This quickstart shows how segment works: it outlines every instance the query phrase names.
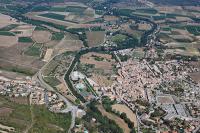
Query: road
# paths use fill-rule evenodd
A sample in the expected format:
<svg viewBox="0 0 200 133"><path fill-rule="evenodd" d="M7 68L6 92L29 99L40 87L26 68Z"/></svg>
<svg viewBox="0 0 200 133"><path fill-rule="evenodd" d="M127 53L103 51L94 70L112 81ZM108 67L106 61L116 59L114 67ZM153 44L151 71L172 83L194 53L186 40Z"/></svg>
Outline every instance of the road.
<svg viewBox="0 0 200 133"><path fill-rule="evenodd" d="M56 55L50 59L39 71L35 76L36 77L32 77L35 78L40 83L42 87L46 88L48 91L52 91L56 93L57 94L59 98L63 100L67 106L67 108L61 111L57 112L58 113L67 113L71 112L72 116L72 119L70 127L68 131L68 133L71 133L71 129L74 127L75 123L76 113L78 109L78 107L73 105L72 104L69 100L62 95L56 91L55 91L53 87L52 87L43 80L43 77L42 72L44 69L54 57L58 56Z"/></svg>

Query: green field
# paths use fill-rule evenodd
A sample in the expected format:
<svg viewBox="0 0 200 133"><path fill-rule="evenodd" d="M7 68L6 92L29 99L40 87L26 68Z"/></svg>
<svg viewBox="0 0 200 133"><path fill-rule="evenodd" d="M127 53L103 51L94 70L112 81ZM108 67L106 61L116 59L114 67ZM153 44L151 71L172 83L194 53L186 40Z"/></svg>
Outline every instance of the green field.
<svg viewBox="0 0 200 133"><path fill-rule="evenodd" d="M58 14L54 13L47 13L43 14L38 15L40 16L50 18L58 20L62 20L63 22L65 20L65 16L63 15Z"/></svg>
<svg viewBox="0 0 200 133"><path fill-rule="evenodd" d="M4 108L5 107L10 109L13 110L10 114L9 111L7 111L5 112L0 114L0 123L7 126L14 127L16 132L19 133L20 133L31 123L31 119L30 106L28 105L18 104L10 101L10 99L8 97L0 96L0 108Z"/></svg>
<svg viewBox="0 0 200 133"><path fill-rule="evenodd" d="M33 45L35 46L30 46L25 52L26 55L33 56L40 57L41 51L41 46Z"/></svg>
<svg viewBox="0 0 200 133"><path fill-rule="evenodd" d="M0 31L9 31L17 27L19 25L15 24L11 24L11 25L6 26L0 29Z"/></svg>
<svg viewBox="0 0 200 133"><path fill-rule="evenodd" d="M49 30L47 28L39 26L36 26L35 30L38 31L42 31Z"/></svg>
<svg viewBox="0 0 200 133"><path fill-rule="evenodd" d="M15 34L11 32L4 31L0 31L0 35L7 36L15 36Z"/></svg>
<svg viewBox="0 0 200 133"><path fill-rule="evenodd" d="M64 33L54 32L52 35L51 41L52 40L62 40L64 36Z"/></svg>
<svg viewBox="0 0 200 133"><path fill-rule="evenodd" d="M187 31L196 36L199 36L200 34L200 26L193 26L190 25L186 26Z"/></svg>
<svg viewBox="0 0 200 133"><path fill-rule="evenodd" d="M68 7L53 7L50 9L51 11L64 12L69 12L78 13L79 14L84 12L85 11L87 7L71 6L66 6Z"/></svg>
<svg viewBox="0 0 200 133"><path fill-rule="evenodd" d="M159 12L155 9L151 8L145 8L143 9L136 9L135 12L143 13L148 14L155 14Z"/></svg>
<svg viewBox="0 0 200 133"><path fill-rule="evenodd" d="M123 42L127 37L127 36L120 34L118 34L114 36L113 35L112 40L113 42L118 43Z"/></svg>
<svg viewBox="0 0 200 133"><path fill-rule="evenodd" d="M62 83L56 78L54 77L44 77L44 81L51 86L54 87Z"/></svg>
<svg viewBox="0 0 200 133"><path fill-rule="evenodd" d="M61 114L53 113L49 111L48 110L45 106L33 106L32 108L34 116L34 119L35 123L34 123L32 128L30 129L29 133L66 133L68 130L70 126L71 122L71 117L70 113L66 114Z"/></svg>
<svg viewBox="0 0 200 133"><path fill-rule="evenodd" d="M37 106L35 105L31 106L27 104L19 104L12 101L11 102L9 97L1 96L0 97L0 109L6 108L11 111L9 111L1 112L0 117L0 123L6 126L9 126L15 128L15 132L18 133L22 133L31 123L33 124L31 128L28 133L66 133L68 130L70 126L71 122L71 117L70 113L66 114L62 114L54 113L50 112L46 107L47 106ZM32 120L33 117L33 122Z"/></svg>
<svg viewBox="0 0 200 133"><path fill-rule="evenodd" d="M18 40L18 42L25 43L32 43L34 41L29 37L19 37Z"/></svg>

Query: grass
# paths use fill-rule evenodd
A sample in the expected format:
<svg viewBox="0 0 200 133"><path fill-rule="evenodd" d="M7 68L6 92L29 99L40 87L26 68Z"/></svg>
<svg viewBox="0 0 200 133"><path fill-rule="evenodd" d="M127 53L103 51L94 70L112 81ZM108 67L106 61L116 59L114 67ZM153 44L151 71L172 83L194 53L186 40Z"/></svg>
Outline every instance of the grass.
<svg viewBox="0 0 200 133"><path fill-rule="evenodd" d="M151 8L145 8L143 9L136 9L136 12L150 14L155 14L159 12L155 9Z"/></svg>
<svg viewBox="0 0 200 133"><path fill-rule="evenodd" d="M54 77L44 77L44 81L50 85L50 86L54 87L62 83L56 78Z"/></svg>
<svg viewBox="0 0 200 133"><path fill-rule="evenodd" d="M47 28L39 26L36 26L35 30L38 31L44 31L49 30Z"/></svg>
<svg viewBox="0 0 200 133"><path fill-rule="evenodd" d="M0 67L0 69L13 72L20 73L28 76L32 76L36 73L32 70L24 68L21 68L17 66L10 66L8 67Z"/></svg>
<svg viewBox="0 0 200 133"><path fill-rule="evenodd" d="M169 27L165 27L161 28L163 31L171 31L171 28Z"/></svg>
<svg viewBox="0 0 200 133"><path fill-rule="evenodd" d="M44 14L40 14L39 16L45 17L53 19L60 20L64 21L65 19L65 15L62 15L54 13L46 13Z"/></svg>
<svg viewBox="0 0 200 133"><path fill-rule="evenodd" d="M118 43L123 42L127 37L127 36L120 34L118 34L114 36L113 35L112 40L113 42Z"/></svg>
<svg viewBox="0 0 200 133"><path fill-rule="evenodd" d="M10 101L9 97L1 96L0 97L0 102L1 100L0 108L3 107L5 107L13 109L13 111L8 115L2 115L1 113L0 118L0 123L7 126L14 127L16 132L22 132L26 127L27 126L29 125L31 121L30 106L28 105L18 104Z"/></svg>
<svg viewBox="0 0 200 133"><path fill-rule="evenodd" d="M41 57L40 56L41 52L40 48L42 47L37 46L33 45L35 46L30 46L26 52L25 50L25 54L31 56Z"/></svg>
<svg viewBox="0 0 200 133"><path fill-rule="evenodd" d="M70 126L71 122L71 117L70 113L65 114L53 113L48 110L45 106L33 106L32 111L33 109L35 123L34 124L32 128L30 129L29 133L66 133L68 130Z"/></svg>
<svg viewBox="0 0 200 133"><path fill-rule="evenodd" d="M9 31L17 27L19 25L15 24L11 24L9 25L4 27L0 29L0 31Z"/></svg>
<svg viewBox="0 0 200 133"><path fill-rule="evenodd" d="M11 32L4 31L0 31L0 35L7 36L15 36L15 34Z"/></svg>
<svg viewBox="0 0 200 133"><path fill-rule="evenodd" d="M93 93L94 96L98 96L98 95L94 89L87 80L88 79L83 79L83 80L87 87L89 91Z"/></svg>
<svg viewBox="0 0 200 133"><path fill-rule="evenodd" d="M32 43L34 41L29 37L19 37L18 40L18 42L27 43Z"/></svg>
<svg viewBox="0 0 200 133"><path fill-rule="evenodd" d="M66 7L53 7L50 9L51 11L64 12L71 12L80 14L84 12L86 9L86 7L72 6L68 6Z"/></svg>
<svg viewBox="0 0 200 133"><path fill-rule="evenodd" d="M9 98L10 97L0 96L0 108L2 107L6 107L14 110L8 115L5 115L1 114L0 117L0 123L7 126L14 127L16 132L17 133L22 133L26 128L26 127L30 125L32 121L31 118L31 109L33 114L34 123L32 127L29 131L29 133L66 133L68 130L70 126L71 122L71 117L70 113L64 114L53 113L48 110L45 106L39 106L33 105L33 106L21 104L18 104L10 101Z"/></svg>
<svg viewBox="0 0 200 133"><path fill-rule="evenodd" d="M54 32L52 35L51 41L52 40L62 40L64 37L64 33Z"/></svg>
<svg viewBox="0 0 200 133"><path fill-rule="evenodd" d="M193 26L189 25L187 26L186 27L187 31L192 34L196 36L199 36L200 34L200 26Z"/></svg>

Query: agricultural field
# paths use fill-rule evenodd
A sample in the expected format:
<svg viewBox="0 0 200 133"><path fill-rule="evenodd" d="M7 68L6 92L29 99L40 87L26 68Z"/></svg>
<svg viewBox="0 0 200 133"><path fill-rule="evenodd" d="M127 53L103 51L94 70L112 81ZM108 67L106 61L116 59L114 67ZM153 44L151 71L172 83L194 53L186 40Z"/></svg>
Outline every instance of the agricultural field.
<svg viewBox="0 0 200 133"><path fill-rule="evenodd" d="M55 57L54 58L54 59L50 61L48 65L43 69L42 75L46 83L47 83L53 87L55 88L62 83L62 80L64 75L71 63L71 62L73 59L75 55L75 53L70 51L66 52Z"/></svg>
<svg viewBox="0 0 200 133"><path fill-rule="evenodd" d="M91 47L97 46L103 43L105 39L105 32L103 31L87 31L86 34L87 39L88 43L88 46Z"/></svg>
<svg viewBox="0 0 200 133"><path fill-rule="evenodd" d="M135 113L133 113L133 111L129 109L126 105L120 104L116 104L112 105L112 110L119 111L121 113L126 113L127 118L129 118L131 122L135 123L134 124L134 127L137 128L137 119Z"/></svg>
<svg viewBox="0 0 200 133"><path fill-rule="evenodd" d="M30 43L17 43L10 47L2 48L0 48L0 57L1 55L0 61L1 63L0 68L6 70L17 72L29 75L32 75L40 69L44 64L43 62L38 59L38 57L28 56L21 54L23 53L25 49L27 49L33 45Z"/></svg>
<svg viewBox="0 0 200 133"><path fill-rule="evenodd" d="M23 132L28 129L32 122L32 127L28 130L29 132L30 133L40 132L45 133L51 133L58 132L63 133L67 131L68 131L71 121L71 116L68 112L68 114L56 114L51 112L44 106L39 106L33 105L35 106L30 106L27 101L29 100L25 97L22 103L22 98L21 100L17 98L13 99L9 97L1 96L0 97L0 124L0 131L6 131L10 130L16 132ZM18 101L20 100L21 102Z"/></svg>
<svg viewBox="0 0 200 133"><path fill-rule="evenodd" d="M33 34L32 39L37 43L46 43L50 41L51 41L52 34L48 31L42 30L44 31L40 30L37 30L33 32Z"/></svg>
<svg viewBox="0 0 200 133"><path fill-rule="evenodd" d="M11 32L4 31L0 31L0 35L5 36L15 36L15 34Z"/></svg>
<svg viewBox="0 0 200 133"><path fill-rule="evenodd" d="M34 9L33 12L30 12L26 14L26 16L32 19L41 21L48 22L61 25L66 27L73 26L77 24L81 24L86 23L92 21L96 20L94 19L99 15L96 15L94 9L88 7L84 5L79 5L72 3L68 3L67 5L51 6L48 8L44 8L44 10L39 10Z"/></svg>
<svg viewBox="0 0 200 133"><path fill-rule="evenodd" d="M31 118L30 107L27 103L21 104L16 103L11 101L9 97L0 96L0 102L1 100L0 109L0 122L2 125L14 128L14 131L17 132L21 132L25 130L31 123ZM0 130L6 130L1 128L3 127L0 126ZM29 100L27 99L26 99L27 101Z"/></svg>
<svg viewBox="0 0 200 133"><path fill-rule="evenodd" d="M108 86L112 84L112 79L110 79L111 75L115 74L115 68L114 63L115 65L115 61L116 60L112 59L112 56L108 54L104 54L92 52L87 54L86 54L81 57L80 62L81 63L78 63L75 70L79 71L85 75L89 78L90 78L94 81L99 85L104 86Z"/></svg>
<svg viewBox="0 0 200 133"><path fill-rule="evenodd" d="M28 37L19 37L18 40L19 43L33 43L33 42L32 38Z"/></svg>
<svg viewBox="0 0 200 133"><path fill-rule="evenodd" d="M18 22L17 21L17 20L13 18L9 17L11 16L5 15L0 13L0 21L1 19L0 24L0 30L3 28L7 27L8 28L7 26L9 26L10 29L14 27L16 25L20 23Z"/></svg>
<svg viewBox="0 0 200 133"><path fill-rule="evenodd" d="M120 128L124 130L122 131L125 133L130 133L130 129L126 123L125 124L124 120L114 114L107 112L106 111L101 104L100 106L99 104L98 109L102 114L102 115L107 117L111 120L114 120L117 124L117 126L118 124Z"/></svg>
<svg viewBox="0 0 200 133"><path fill-rule="evenodd" d="M119 43L123 42L127 37L126 35L118 34L117 34L112 37L112 41L118 44Z"/></svg>
<svg viewBox="0 0 200 133"><path fill-rule="evenodd" d="M11 30L9 30L17 35L15 36L22 37L31 37L33 32L35 28L36 27L31 25L25 24L21 25L20 25Z"/></svg>
<svg viewBox="0 0 200 133"><path fill-rule="evenodd" d="M12 46L18 43L18 38L15 36L9 36L5 35L7 36L3 35L0 35L0 48L7 48Z"/></svg>
<svg viewBox="0 0 200 133"><path fill-rule="evenodd" d="M199 47L197 42L191 43L178 43L172 42L174 43L169 43L165 45L171 49L167 49L166 48L165 53L178 54L184 55L187 56L199 56L200 54L199 49L198 51Z"/></svg>
<svg viewBox="0 0 200 133"><path fill-rule="evenodd" d="M24 50L24 54L31 56L33 56L40 57L41 53L42 45L40 44L35 44L31 46L25 51Z"/></svg>
<svg viewBox="0 0 200 133"><path fill-rule="evenodd" d="M65 33L65 37L54 47L54 53L52 54L62 53L66 51L77 51L79 50L84 46L82 41L77 38L79 37L70 33Z"/></svg>

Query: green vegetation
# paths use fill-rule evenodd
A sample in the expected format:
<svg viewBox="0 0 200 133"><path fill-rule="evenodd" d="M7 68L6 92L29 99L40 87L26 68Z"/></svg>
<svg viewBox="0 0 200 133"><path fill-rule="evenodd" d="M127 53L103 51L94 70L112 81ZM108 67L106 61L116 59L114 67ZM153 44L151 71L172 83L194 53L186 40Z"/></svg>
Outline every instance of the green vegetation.
<svg viewBox="0 0 200 133"><path fill-rule="evenodd" d="M47 77L44 77L44 81L51 86L54 87L60 84L61 83L57 78L53 77L49 77L51 76Z"/></svg>
<svg viewBox="0 0 200 133"><path fill-rule="evenodd" d="M94 96L98 96L98 95L94 89L87 80L88 79L83 79L84 82L87 87L87 88L90 93L91 91Z"/></svg>
<svg viewBox="0 0 200 133"><path fill-rule="evenodd" d="M140 59L144 58L145 53L143 52L145 51L134 51L132 55L133 58L138 58Z"/></svg>
<svg viewBox="0 0 200 133"><path fill-rule="evenodd" d="M0 123L7 126L14 127L16 132L21 132L31 123L31 119L30 106L25 104L19 104L11 101L9 97L1 96L0 97L0 102L1 100L0 108L5 108L5 107L9 109L11 111L2 112L0 116Z"/></svg>
<svg viewBox="0 0 200 133"><path fill-rule="evenodd" d="M52 40L62 40L64 37L64 33L60 33L62 32L58 33L60 32L54 32L52 35L51 41Z"/></svg>
<svg viewBox="0 0 200 133"><path fill-rule="evenodd" d="M25 43L32 43L34 41L29 37L19 37L18 40L18 42Z"/></svg>
<svg viewBox="0 0 200 133"><path fill-rule="evenodd" d="M162 20L166 18L166 16L165 15L162 15L158 16L152 16L155 21L160 20Z"/></svg>
<svg viewBox="0 0 200 133"><path fill-rule="evenodd" d="M143 9L137 9L134 11L141 13L154 14L158 13L159 12L155 9L151 8L145 8Z"/></svg>
<svg viewBox="0 0 200 133"><path fill-rule="evenodd" d="M99 56L93 55L91 56L94 57L95 60L98 61L103 61L104 59L104 58Z"/></svg>
<svg viewBox="0 0 200 133"><path fill-rule="evenodd" d="M130 14L134 11L130 9L116 9L115 12L116 15L119 16L130 16Z"/></svg>
<svg viewBox="0 0 200 133"><path fill-rule="evenodd" d="M200 4L200 2L197 0L189 0L191 1L185 0L149 0L152 2L156 4L163 5L167 5L165 6L169 5L167 6L171 5L176 6L174 5L179 6L193 6L191 5L195 6Z"/></svg>
<svg viewBox="0 0 200 133"><path fill-rule="evenodd" d="M63 133L67 132L70 126L71 122L71 117L70 113L66 114L59 114L50 112L45 106L33 106L32 108L34 115L34 120L35 122L33 126L30 130L29 133L57 133Z"/></svg>
<svg viewBox="0 0 200 133"><path fill-rule="evenodd" d="M32 11L35 12L47 11L51 8L48 6L34 6L36 7L32 8Z"/></svg>
<svg viewBox="0 0 200 133"><path fill-rule="evenodd" d="M129 55L125 55L117 54L117 55L122 63L123 62L124 62L131 58Z"/></svg>
<svg viewBox="0 0 200 133"><path fill-rule="evenodd" d="M0 67L0 69L1 69L13 72L24 74L30 76L32 76L36 73L32 71L31 70L26 68L22 68L18 66L10 66L8 67Z"/></svg>
<svg viewBox="0 0 200 133"><path fill-rule="evenodd" d="M160 28L164 31L171 31L171 28L169 27Z"/></svg>
<svg viewBox="0 0 200 133"><path fill-rule="evenodd" d="M186 26L187 31L196 36L199 36L200 34L200 26L195 26L190 25Z"/></svg>
<svg viewBox="0 0 200 133"><path fill-rule="evenodd" d="M0 35L7 36L15 36L15 34L11 32L4 31L0 31Z"/></svg>
<svg viewBox="0 0 200 133"><path fill-rule="evenodd" d="M90 125L92 124L89 124L85 125L87 129L91 132L95 130L97 130L99 131L97 132L110 133L123 133L122 129L112 120L108 119L106 116L102 116L101 112L97 109L96 104L98 103L94 102L91 102L88 106L87 104L88 109L86 115L82 118L85 122L86 123L90 123L91 119L94 118L96 119L98 124L96 126L95 124L96 128L97 129L95 129Z"/></svg>
<svg viewBox="0 0 200 133"><path fill-rule="evenodd" d="M47 13L43 14L38 15L40 16L50 18L64 21L65 20L65 16L63 15L58 14L54 13Z"/></svg>
<svg viewBox="0 0 200 133"><path fill-rule="evenodd" d="M33 30L39 31L43 31L48 30L47 28L39 26L35 26L37 27Z"/></svg>
<svg viewBox="0 0 200 133"><path fill-rule="evenodd" d="M120 113L112 110L112 105L116 104L118 102L114 100L110 100L108 97L104 96L106 97L103 97L102 102L103 106L107 112L113 113L114 114L118 116L122 119L124 120L124 122L128 124L128 126L131 130L135 130L134 127L134 123L130 121L131 120L127 117L126 113Z"/></svg>
<svg viewBox="0 0 200 133"><path fill-rule="evenodd" d="M116 43L120 43L124 41L127 37L127 36L120 34L118 34L112 37L112 41Z"/></svg>
<svg viewBox="0 0 200 133"><path fill-rule="evenodd" d="M79 14L84 12L85 11L87 7L71 6L66 6L68 7L53 7L50 9L51 11L64 12L69 12L78 13Z"/></svg>
<svg viewBox="0 0 200 133"><path fill-rule="evenodd" d="M9 31L17 27L19 25L15 24L10 24L12 25L9 25L0 29L0 31Z"/></svg>
<svg viewBox="0 0 200 133"><path fill-rule="evenodd" d="M30 46L26 52L25 50L25 54L31 56L33 56L40 57L41 51L41 47L36 45L32 45L34 46Z"/></svg>

